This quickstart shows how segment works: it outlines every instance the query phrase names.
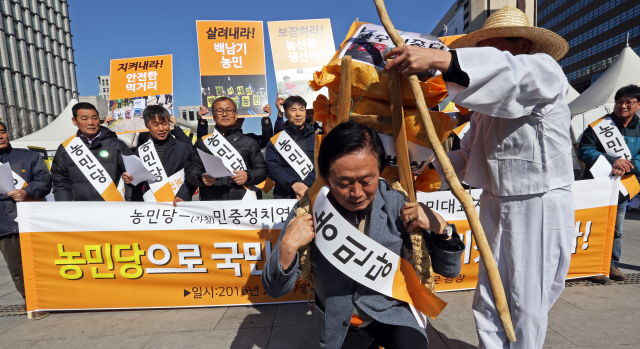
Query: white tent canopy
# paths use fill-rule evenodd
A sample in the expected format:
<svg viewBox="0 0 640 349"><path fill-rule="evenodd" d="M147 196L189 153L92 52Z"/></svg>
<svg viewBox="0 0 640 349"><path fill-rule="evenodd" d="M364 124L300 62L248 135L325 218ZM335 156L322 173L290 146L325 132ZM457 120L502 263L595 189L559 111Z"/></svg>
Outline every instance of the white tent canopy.
<svg viewBox="0 0 640 349"><path fill-rule="evenodd" d="M73 98L59 116L45 127L33 133L21 138L11 141L11 146L15 148L28 148L28 146L32 146L45 148L47 150L55 151L61 143L77 133L78 128L72 123L72 107L79 102Z"/></svg>
<svg viewBox="0 0 640 349"><path fill-rule="evenodd" d="M567 99L567 103L571 103L574 100L580 96L580 92L579 94L573 87L569 85L569 88L568 93L566 99Z"/></svg>
<svg viewBox="0 0 640 349"><path fill-rule="evenodd" d="M589 124L596 120L613 111L615 93L622 87L632 84L640 85L640 57L629 47L625 47L618 57L608 69L585 91L578 97L569 104L572 116L571 129L572 140L576 143L578 143L583 132Z"/></svg>
<svg viewBox="0 0 640 349"><path fill-rule="evenodd" d="M79 102L73 98L58 117L45 127L27 136L11 141L12 147L17 148L39 147L44 148L48 151L56 151L61 143L68 139L76 134L78 129L72 122L72 108ZM136 133L130 133L128 134L121 134L117 137L130 146Z"/></svg>

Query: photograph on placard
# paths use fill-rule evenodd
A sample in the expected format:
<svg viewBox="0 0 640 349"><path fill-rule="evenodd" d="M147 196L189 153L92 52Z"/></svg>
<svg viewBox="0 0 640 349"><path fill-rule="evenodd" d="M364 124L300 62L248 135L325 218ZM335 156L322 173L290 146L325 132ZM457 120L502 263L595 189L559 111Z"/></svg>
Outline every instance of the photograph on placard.
<svg viewBox="0 0 640 349"><path fill-rule="evenodd" d="M264 104L267 104L266 81L263 75L234 75L230 76L202 76L201 79L202 104L211 109L214 100L219 97L227 97L231 99L236 103L238 115L253 115L264 114L263 109Z"/></svg>
<svg viewBox="0 0 640 349"><path fill-rule="evenodd" d="M107 127L118 134L148 131L143 120L143 109L151 105L159 105L168 110L169 114L173 115L172 55L154 56L111 60L109 107L108 115L113 119Z"/></svg>
<svg viewBox="0 0 640 349"><path fill-rule="evenodd" d="M111 130L118 134L124 133L139 132L147 131L143 118L142 112L146 106L155 105L159 105L168 110L170 115L173 115L173 98L172 94L165 94L163 95L156 95L132 98L128 98L109 101L109 114L114 120L108 126Z"/></svg>
<svg viewBox="0 0 640 349"><path fill-rule="evenodd" d="M327 95L326 89L318 91L314 91L308 86L308 82L313 75L314 72L321 69L323 67L316 67L314 68L306 68L282 70L275 71L279 96L285 98L292 96L302 96L310 107L319 94Z"/></svg>
<svg viewBox="0 0 640 349"><path fill-rule="evenodd" d="M338 57L340 58L346 55L351 56L353 60L362 62L376 67L382 69L386 63L383 58L386 53L395 46L386 32L383 26L367 23L359 23L360 26L348 40L341 47L341 51ZM400 35L404 40L406 45L444 50L448 50L447 46L437 37L432 35L405 31L400 31ZM440 74L438 71L429 71L418 75L422 78Z"/></svg>

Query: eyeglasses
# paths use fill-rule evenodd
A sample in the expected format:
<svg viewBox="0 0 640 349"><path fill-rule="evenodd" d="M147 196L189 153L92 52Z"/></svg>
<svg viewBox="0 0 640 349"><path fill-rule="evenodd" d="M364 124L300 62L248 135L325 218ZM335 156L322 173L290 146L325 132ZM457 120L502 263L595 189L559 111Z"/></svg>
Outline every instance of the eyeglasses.
<svg viewBox="0 0 640 349"><path fill-rule="evenodd" d="M235 113L237 111L233 109L216 109L214 112L218 115L231 114Z"/></svg>
<svg viewBox="0 0 640 349"><path fill-rule="evenodd" d="M630 107L639 102L637 100L633 101L632 101L619 100L614 103L618 106L623 106L625 105Z"/></svg>

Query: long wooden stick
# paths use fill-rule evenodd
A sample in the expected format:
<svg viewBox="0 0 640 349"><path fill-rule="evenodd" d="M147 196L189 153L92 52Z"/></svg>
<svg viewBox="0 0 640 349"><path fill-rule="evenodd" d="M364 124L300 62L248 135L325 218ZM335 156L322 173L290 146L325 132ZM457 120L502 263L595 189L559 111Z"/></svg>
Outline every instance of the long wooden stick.
<svg viewBox="0 0 640 349"><path fill-rule="evenodd" d="M416 202L416 197L413 176L411 169L407 143L406 128L404 122L404 117L400 87L400 80L396 67L389 72L389 78L391 119L397 164L399 178L399 182L406 191L410 202Z"/></svg>
<svg viewBox="0 0 640 349"><path fill-rule="evenodd" d="M509 342L515 342L516 339L504 290L496 263L477 214L473 200L459 182L452 165L441 144L437 135L426 104L417 76L410 75L409 80L424 127L435 154L441 165L447 182L456 198L461 202L475 238L478 249L485 264L495 300L495 305ZM374 0L379 16L384 27L394 44L398 47L405 46L404 41L395 29L386 10L383 0Z"/></svg>
<svg viewBox="0 0 640 349"><path fill-rule="evenodd" d="M351 74L352 60L351 56L344 56L341 61L341 67L338 104L337 124L349 119L351 111Z"/></svg>

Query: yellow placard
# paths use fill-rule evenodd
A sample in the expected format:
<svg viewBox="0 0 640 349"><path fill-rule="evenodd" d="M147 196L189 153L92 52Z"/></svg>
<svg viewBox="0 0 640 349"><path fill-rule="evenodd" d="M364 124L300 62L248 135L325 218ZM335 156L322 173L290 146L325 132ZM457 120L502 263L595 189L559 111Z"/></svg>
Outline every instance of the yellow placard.
<svg viewBox="0 0 640 349"><path fill-rule="evenodd" d="M335 52L335 48L330 19L314 19L312 20L280 21L274 22L268 22L269 35L275 70L285 70L317 67L321 67L328 64Z"/></svg>

